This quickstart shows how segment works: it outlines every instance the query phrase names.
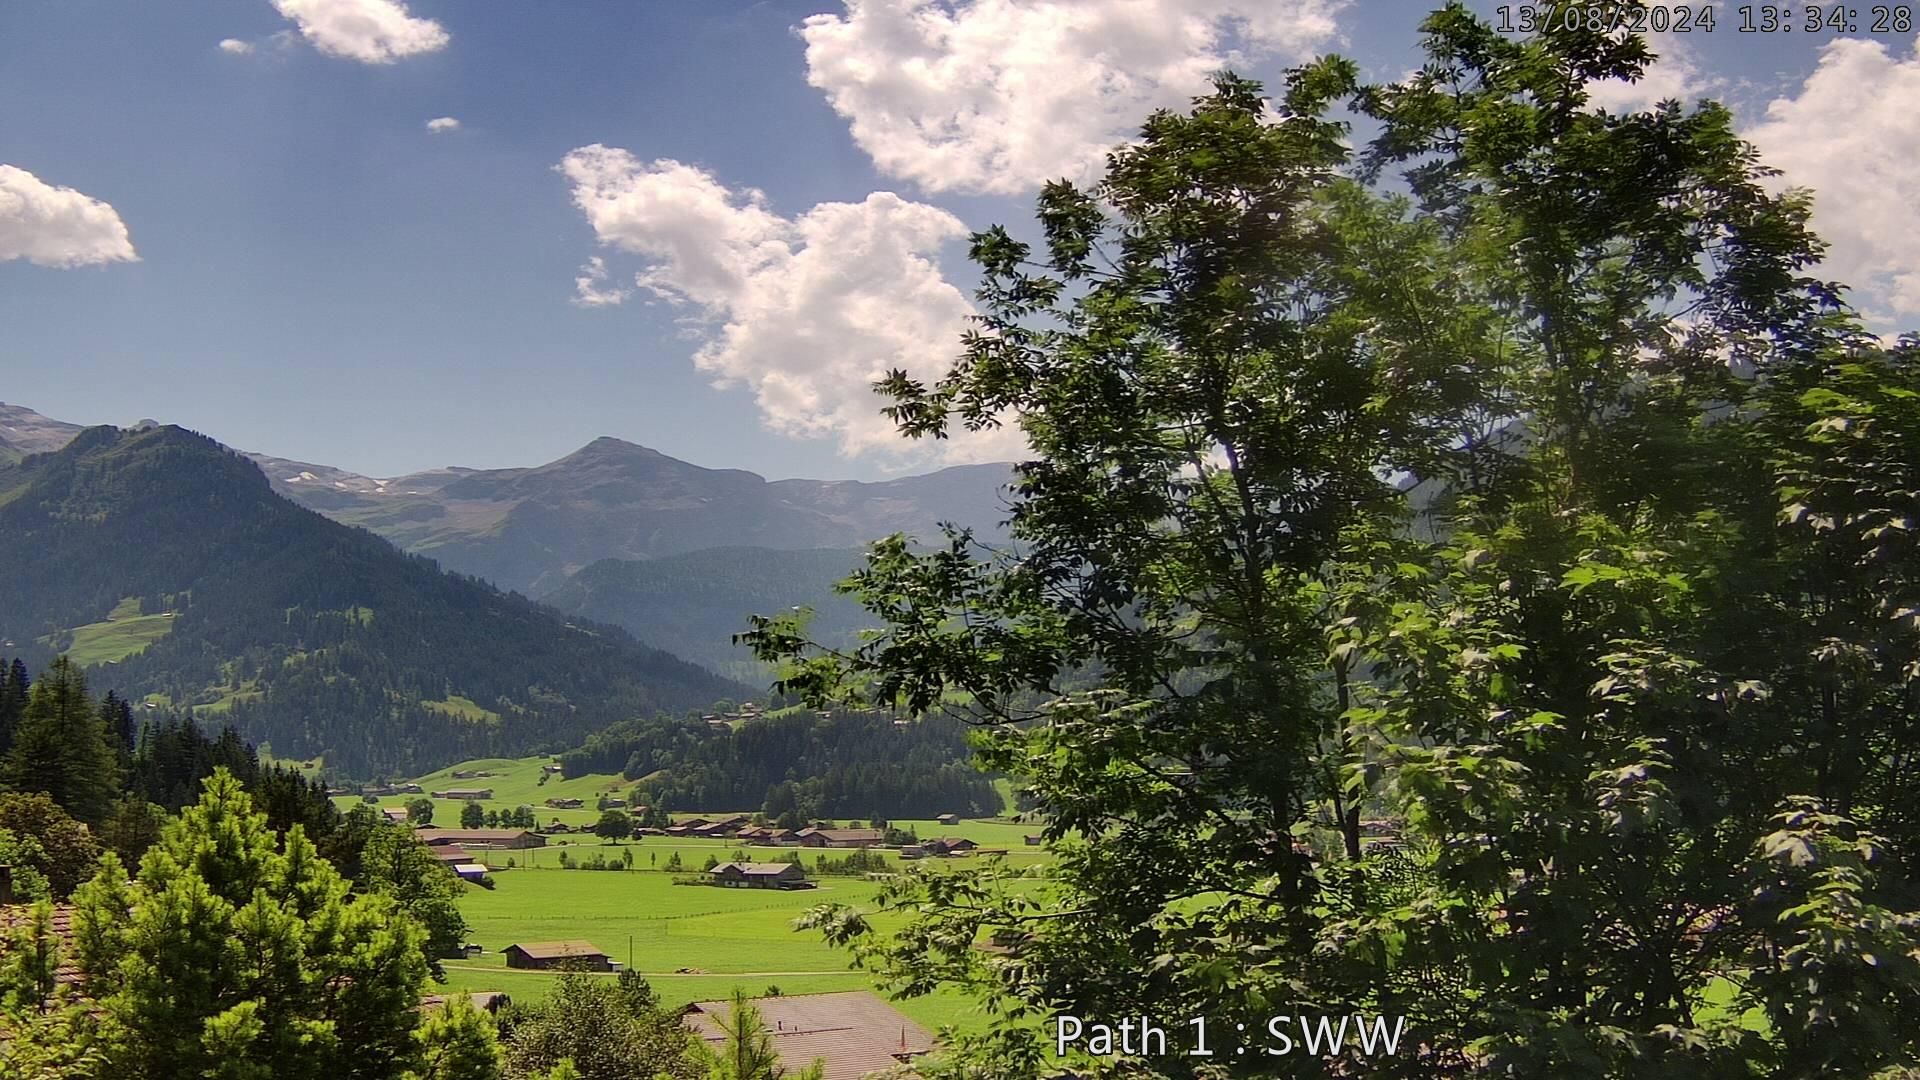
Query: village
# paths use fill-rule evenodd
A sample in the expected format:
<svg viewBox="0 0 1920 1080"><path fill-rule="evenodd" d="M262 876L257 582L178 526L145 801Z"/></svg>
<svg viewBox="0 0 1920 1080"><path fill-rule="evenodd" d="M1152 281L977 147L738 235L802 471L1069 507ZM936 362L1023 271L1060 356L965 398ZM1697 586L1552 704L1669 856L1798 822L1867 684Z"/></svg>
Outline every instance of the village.
<svg viewBox="0 0 1920 1080"><path fill-rule="evenodd" d="M979 1030L987 1021L951 991L890 1002L844 953L791 926L796 917L823 900L858 904L877 893L888 878L917 863L955 874L993 862L1021 873L1036 872L1049 858L1040 827L1010 814L984 820L946 814L923 820L812 820L783 824L749 812L659 814L624 779L606 774L566 778L557 762L538 757L467 762L420 778L330 790L342 810L368 804L394 823L408 825L439 862L469 884L461 908L471 932L460 953L440 960L446 978L428 1004L466 993L481 1008L540 998L563 972L610 978L628 969L644 974L666 1001L681 1003L690 1028L705 1035L718 1030L710 1016L739 987L754 996L783 1060L799 1065L824 1056L830 1077L853 1077L895 1066L932 1049L938 1029Z"/></svg>

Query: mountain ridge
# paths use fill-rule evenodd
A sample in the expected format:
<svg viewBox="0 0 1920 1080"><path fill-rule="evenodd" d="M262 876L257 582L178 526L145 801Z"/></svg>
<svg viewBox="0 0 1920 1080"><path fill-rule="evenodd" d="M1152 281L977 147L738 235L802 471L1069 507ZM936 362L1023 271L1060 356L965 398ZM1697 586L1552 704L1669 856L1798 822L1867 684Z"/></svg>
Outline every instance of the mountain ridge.
<svg viewBox="0 0 1920 1080"><path fill-rule="evenodd" d="M950 466L933 472L879 481L790 479L770 480L747 470L706 468L616 437L600 436L565 456L540 465L495 470L449 466L384 479L258 452L240 452L260 466L276 492L337 521L366 528L410 553L427 555L449 570L478 576L531 597L552 592L580 568L605 559L638 560L718 547L759 547L790 551L857 547L897 531L930 539L944 520L973 529L989 542L1004 537L1001 490L1012 477L1006 462ZM69 426L14 405L18 426L40 432L31 441L40 448Z"/></svg>
<svg viewBox="0 0 1920 1080"><path fill-rule="evenodd" d="M748 688L635 640L616 627L586 622L400 552L367 532L335 522L278 494L258 464L206 437L169 424L132 432L106 426L84 429L59 450L38 453L0 470L0 636L41 662L71 645L76 633L134 620L167 620L126 652L92 667L124 695L216 710L253 739L291 756L323 755L350 774L365 775L488 753L560 747L613 723L751 693Z"/></svg>

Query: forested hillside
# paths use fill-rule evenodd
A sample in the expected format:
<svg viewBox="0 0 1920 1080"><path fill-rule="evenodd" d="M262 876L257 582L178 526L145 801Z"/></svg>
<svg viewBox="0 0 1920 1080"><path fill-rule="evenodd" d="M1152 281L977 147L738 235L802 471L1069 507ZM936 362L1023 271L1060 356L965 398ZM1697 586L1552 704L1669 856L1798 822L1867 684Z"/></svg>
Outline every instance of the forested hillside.
<svg viewBox="0 0 1920 1080"><path fill-rule="evenodd" d="M941 716L901 725L885 712L833 712L825 716L801 711L748 721L717 735L704 723L629 722L606 730L560 758L567 775L619 771L631 779L643 779L654 804L687 809L765 810L769 815L800 818L926 818L949 812L975 816L998 813L1002 805L989 777L969 764L971 753L964 724Z"/></svg>
<svg viewBox="0 0 1920 1080"><path fill-rule="evenodd" d="M139 432L90 428L57 453L31 456L0 471L0 634L35 666L79 642L90 646L99 687L223 715L247 737L285 756L320 756L348 774L421 771L462 757L571 745L609 723L741 695L743 687L638 642L616 628L568 621L552 610L399 552L374 535L327 520L276 495L256 465L201 435L163 426Z"/></svg>
<svg viewBox="0 0 1920 1080"><path fill-rule="evenodd" d="M541 600L569 614L622 626L639 639L747 682L762 682L768 669L754 659L746 648L732 644L732 636L746 630L749 615L777 613L801 605L815 611L811 629L819 640L847 644L859 627L869 624L858 605L834 593L833 586L863 563L862 552L853 549L785 550L739 547L710 549L651 560L603 560L582 569Z"/></svg>

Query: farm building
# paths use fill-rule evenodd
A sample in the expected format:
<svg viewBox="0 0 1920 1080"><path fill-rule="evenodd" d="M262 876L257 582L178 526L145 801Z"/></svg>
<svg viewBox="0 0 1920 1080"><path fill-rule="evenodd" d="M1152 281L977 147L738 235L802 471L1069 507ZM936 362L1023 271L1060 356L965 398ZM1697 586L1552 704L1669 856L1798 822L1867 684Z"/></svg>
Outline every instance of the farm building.
<svg viewBox="0 0 1920 1080"><path fill-rule="evenodd" d="M800 866L790 863L749 863L727 862L718 865L709 873L714 881L730 886L789 889L810 887Z"/></svg>
<svg viewBox="0 0 1920 1080"><path fill-rule="evenodd" d="M960 819L957 814L948 813L939 815L935 820L938 824L949 826L958 824Z"/></svg>
<svg viewBox="0 0 1920 1080"><path fill-rule="evenodd" d="M825 1080L856 1080L871 1073L893 1069L933 1050L933 1036L870 991L855 991L753 999L751 1004L759 1011L782 1068L797 1073L819 1058L825 1061ZM727 1039L721 1025L733 1006L730 1001L706 1001L687 1006L682 1018L700 1039L715 1047Z"/></svg>
<svg viewBox="0 0 1920 1080"><path fill-rule="evenodd" d="M483 788L453 788L440 791L431 792L431 798L438 799L460 801L484 801L491 800L494 795L493 789Z"/></svg>
<svg viewBox="0 0 1920 1080"><path fill-rule="evenodd" d="M584 806L583 800L578 798L550 798L544 801L546 806L558 809L578 809Z"/></svg>
<svg viewBox="0 0 1920 1080"><path fill-rule="evenodd" d="M799 845L808 847L847 848L860 848L879 845L884 839L884 831L873 829L834 829L806 828L796 834Z"/></svg>
<svg viewBox="0 0 1920 1080"><path fill-rule="evenodd" d="M545 846L546 838L532 831L520 829L430 829L417 830L416 836L423 842L431 846L453 844L469 848L508 849L534 848Z"/></svg>
<svg viewBox="0 0 1920 1080"><path fill-rule="evenodd" d="M562 941L510 945L502 950L509 968L555 970L609 971L614 970L611 958L588 941Z"/></svg>
<svg viewBox="0 0 1920 1080"><path fill-rule="evenodd" d="M1043 841L1043 836L1029 834L1023 836L1023 840L1026 846L1032 847L1041 845Z"/></svg>
<svg viewBox="0 0 1920 1080"><path fill-rule="evenodd" d="M928 854L946 856L972 853L979 845L971 839L946 837L924 841L922 846Z"/></svg>
<svg viewBox="0 0 1920 1080"><path fill-rule="evenodd" d="M381 811L386 820L395 823L406 823L409 819L409 814L405 808L395 807L388 807Z"/></svg>

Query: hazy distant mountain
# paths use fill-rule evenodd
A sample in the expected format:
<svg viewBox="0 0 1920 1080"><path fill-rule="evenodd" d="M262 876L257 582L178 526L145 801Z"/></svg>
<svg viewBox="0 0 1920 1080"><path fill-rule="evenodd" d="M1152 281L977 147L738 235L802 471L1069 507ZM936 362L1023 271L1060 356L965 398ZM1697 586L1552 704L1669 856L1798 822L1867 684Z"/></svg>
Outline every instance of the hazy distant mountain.
<svg viewBox="0 0 1920 1080"><path fill-rule="evenodd" d="M39 663L64 650L92 668L98 689L211 709L284 756L323 754L350 774L417 772L463 758L570 745L610 723L744 695L747 688L633 640L618 628L578 620L403 554L385 542L278 497L257 464L200 435L169 426L137 431L87 428L63 447L0 469L0 650Z"/></svg>
<svg viewBox="0 0 1920 1080"><path fill-rule="evenodd" d="M833 592L833 585L853 572L864 559L860 549L776 550L764 548L714 548L648 560L602 560L579 570L542 600L568 614L624 627L638 639L752 684L765 682L766 672L744 647L731 644L731 636L745 630L750 614L777 614L803 605L814 611L809 634L824 645L851 645L856 631L876 623L858 604Z"/></svg>
<svg viewBox="0 0 1920 1080"><path fill-rule="evenodd" d="M51 419L22 406L0 402L0 466L9 463L29 454L58 450L82 430L82 426Z"/></svg>
<svg viewBox="0 0 1920 1080"><path fill-rule="evenodd" d="M959 466L929 474L879 482L796 480L770 481L752 472L703 468L619 439L601 438L552 463L532 468L487 470L447 469L382 480L282 459L256 457L280 493L343 522L367 527L408 551L433 557L446 567L536 596L558 588L573 571L604 559L647 559L712 548L747 546L788 550L854 548L898 530L931 539L942 520L973 527L984 539L1001 537L1002 488L1011 478L1006 464Z"/></svg>

